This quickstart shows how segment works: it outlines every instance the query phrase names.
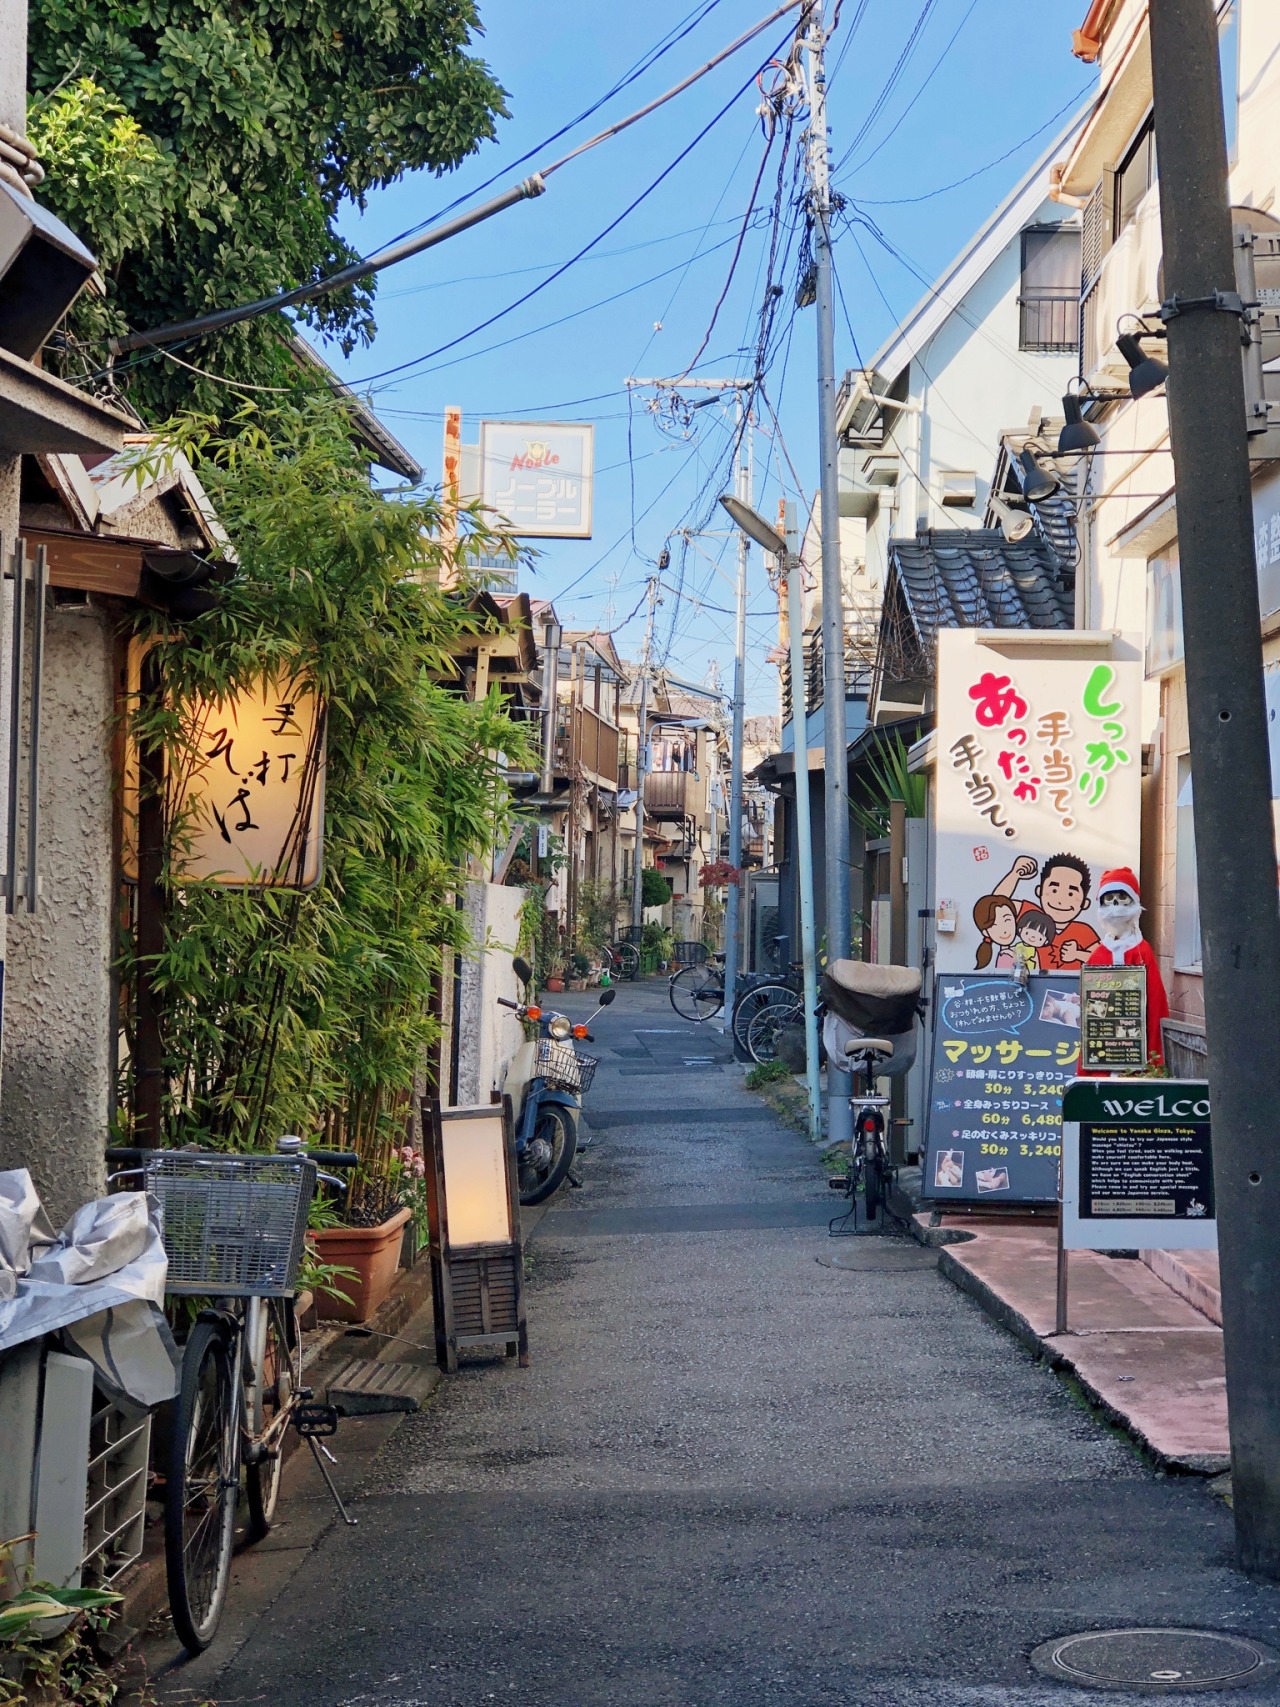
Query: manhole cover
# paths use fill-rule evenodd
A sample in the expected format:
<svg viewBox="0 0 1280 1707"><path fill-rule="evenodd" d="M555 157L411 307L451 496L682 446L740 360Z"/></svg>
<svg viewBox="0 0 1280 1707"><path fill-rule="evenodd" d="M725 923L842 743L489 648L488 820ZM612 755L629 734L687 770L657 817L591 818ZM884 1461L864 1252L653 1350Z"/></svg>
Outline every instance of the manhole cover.
<svg viewBox="0 0 1280 1707"><path fill-rule="evenodd" d="M837 1270L855 1272L889 1272L915 1270L936 1267L936 1254L925 1250L901 1249L887 1249L883 1247L865 1246L858 1250L837 1252L830 1255L821 1255L816 1258L819 1265Z"/></svg>
<svg viewBox="0 0 1280 1707"><path fill-rule="evenodd" d="M1135 1628L1075 1634L1045 1643L1035 1649L1030 1658L1037 1671L1057 1680L1091 1688L1182 1692L1236 1687L1256 1683L1274 1674L1279 1656L1262 1642L1217 1632L1181 1629Z"/></svg>

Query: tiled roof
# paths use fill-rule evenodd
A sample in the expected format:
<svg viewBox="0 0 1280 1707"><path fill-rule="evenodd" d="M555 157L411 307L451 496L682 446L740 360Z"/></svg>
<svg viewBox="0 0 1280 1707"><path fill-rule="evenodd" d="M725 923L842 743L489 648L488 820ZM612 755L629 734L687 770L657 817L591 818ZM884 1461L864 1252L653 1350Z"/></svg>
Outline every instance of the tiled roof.
<svg viewBox="0 0 1280 1707"><path fill-rule="evenodd" d="M914 537L894 539L890 546L890 575L897 578L910 620L920 641L929 647L940 628L975 628L1068 629L1073 626L1074 596L1072 581L1043 539L1035 534L1016 544L1009 543L998 529L957 529L918 532Z"/></svg>

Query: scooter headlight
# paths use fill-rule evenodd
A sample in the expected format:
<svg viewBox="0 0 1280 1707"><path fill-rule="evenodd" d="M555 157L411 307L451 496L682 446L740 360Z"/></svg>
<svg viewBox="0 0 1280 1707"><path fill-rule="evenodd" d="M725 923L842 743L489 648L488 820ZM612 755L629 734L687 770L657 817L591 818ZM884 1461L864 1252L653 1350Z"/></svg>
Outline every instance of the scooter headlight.
<svg viewBox="0 0 1280 1707"><path fill-rule="evenodd" d="M548 1026L549 1035L554 1041L562 1042L571 1037L573 1028L571 1022L565 1015L556 1015L550 1019Z"/></svg>

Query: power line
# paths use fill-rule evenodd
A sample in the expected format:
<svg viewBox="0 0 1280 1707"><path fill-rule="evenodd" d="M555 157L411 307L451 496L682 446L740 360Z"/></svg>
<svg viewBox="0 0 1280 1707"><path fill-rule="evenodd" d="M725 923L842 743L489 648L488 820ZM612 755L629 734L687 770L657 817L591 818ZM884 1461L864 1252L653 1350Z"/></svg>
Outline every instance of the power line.
<svg viewBox="0 0 1280 1707"><path fill-rule="evenodd" d="M879 93L875 98L862 124L834 169L832 175L843 170L848 161L861 145L890 99L908 64L937 4L937 0L925 0L904 46Z"/></svg>
<svg viewBox="0 0 1280 1707"><path fill-rule="evenodd" d="M970 4L943 50L891 128L871 152L849 169L851 173L863 170L883 149L897 132L927 89L933 78L946 60L977 5L979 0L970 0Z"/></svg>

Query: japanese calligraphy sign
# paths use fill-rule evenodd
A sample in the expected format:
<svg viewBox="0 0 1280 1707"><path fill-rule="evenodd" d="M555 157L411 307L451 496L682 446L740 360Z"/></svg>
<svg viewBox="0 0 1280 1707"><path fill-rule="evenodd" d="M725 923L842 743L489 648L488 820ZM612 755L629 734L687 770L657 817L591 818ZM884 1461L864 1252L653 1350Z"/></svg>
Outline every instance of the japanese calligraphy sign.
<svg viewBox="0 0 1280 1707"><path fill-rule="evenodd" d="M1140 822L1142 646L1139 637L1073 633L1070 645L1052 648L1010 631L944 630L938 636L937 843L935 908L955 920L955 929L937 937L938 970L1013 973L1077 971L1099 940L1090 920L1098 879L1109 866L1137 864Z"/></svg>
<svg viewBox="0 0 1280 1707"><path fill-rule="evenodd" d="M1070 1083L1064 1096L1062 1226L1065 1249L1215 1249L1217 1242L1208 1085L1202 1081L1088 1080Z"/></svg>
<svg viewBox="0 0 1280 1707"><path fill-rule="evenodd" d="M191 758L182 775L171 779L170 805L183 829L182 877L237 885L311 887L320 877L323 835L324 719L322 705L311 685L295 681L265 681L225 701L198 703L187 726Z"/></svg>
<svg viewBox="0 0 1280 1707"><path fill-rule="evenodd" d="M1078 1072L1080 1015L1078 981L1074 975L1033 974L1026 984L988 974L939 975L936 983L934 1036L922 1178L922 1193L933 1200L1006 1205L1057 1201L1063 1090Z"/></svg>
<svg viewBox="0 0 1280 1707"><path fill-rule="evenodd" d="M594 426L580 423L521 423L485 421L480 426L481 495L483 503L504 518L514 534L526 537L589 538L592 533L594 462Z"/></svg>

